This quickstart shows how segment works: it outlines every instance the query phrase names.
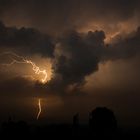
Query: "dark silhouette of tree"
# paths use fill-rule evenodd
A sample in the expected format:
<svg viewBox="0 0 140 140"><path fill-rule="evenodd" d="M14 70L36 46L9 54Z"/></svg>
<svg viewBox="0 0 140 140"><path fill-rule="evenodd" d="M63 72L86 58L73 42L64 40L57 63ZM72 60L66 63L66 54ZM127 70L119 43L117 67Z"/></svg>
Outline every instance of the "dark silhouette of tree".
<svg viewBox="0 0 140 140"><path fill-rule="evenodd" d="M89 122L90 128L92 132L93 133L97 136L113 135L115 132L117 128L117 122L114 114L111 110L104 107L99 107L97 108L91 112L89 118Z"/></svg>

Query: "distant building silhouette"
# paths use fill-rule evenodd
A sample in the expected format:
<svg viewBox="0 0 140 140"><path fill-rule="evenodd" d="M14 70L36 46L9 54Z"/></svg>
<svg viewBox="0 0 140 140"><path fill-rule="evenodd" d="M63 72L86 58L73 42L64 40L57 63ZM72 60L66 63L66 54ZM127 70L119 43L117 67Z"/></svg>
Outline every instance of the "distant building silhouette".
<svg viewBox="0 0 140 140"><path fill-rule="evenodd" d="M78 127L79 125L79 114L78 113L74 115L73 118L73 125L74 127Z"/></svg>
<svg viewBox="0 0 140 140"><path fill-rule="evenodd" d="M79 135L79 114L78 113L74 115L73 118L73 125L72 134L74 137L78 137Z"/></svg>

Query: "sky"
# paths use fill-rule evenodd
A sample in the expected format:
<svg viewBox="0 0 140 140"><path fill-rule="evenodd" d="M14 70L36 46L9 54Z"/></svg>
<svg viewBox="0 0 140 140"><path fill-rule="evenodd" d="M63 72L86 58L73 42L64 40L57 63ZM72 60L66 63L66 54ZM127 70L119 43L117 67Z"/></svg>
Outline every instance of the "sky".
<svg viewBox="0 0 140 140"><path fill-rule="evenodd" d="M88 122L89 112L100 106L104 106L113 110L119 123L123 125L136 125L140 126L140 78L140 22L140 4L139 0L83 0L0 0L0 87L0 120L4 121L10 116L17 120L23 119L28 121L32 121L65 122L71 122L74 114L79 113L81 122ZM38 102L41 98L41 112L39 120L35 120L38 113Z"/></svg>

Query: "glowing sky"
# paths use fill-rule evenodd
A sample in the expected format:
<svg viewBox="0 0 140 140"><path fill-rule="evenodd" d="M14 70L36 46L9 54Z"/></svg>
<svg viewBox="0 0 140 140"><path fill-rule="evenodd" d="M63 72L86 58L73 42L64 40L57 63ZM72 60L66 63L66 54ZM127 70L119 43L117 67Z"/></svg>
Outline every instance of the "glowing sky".
<svg viewBox="0 0 140 140"><path fill-rule="evenodd" d="M106 106L112 109L121 123L128 124L136 124L140 125L140 110L139 108L140 90L139 86L140 82L140 26L140 2L137 0L103 0L45 0L0 0L0 7L0 78L0 113L2 120L11 115L18 119L22 119L31 120L36 118L38 107L38 99L41 99L43 110L40 120L46 118L50 121L70 121L74 113L80 112L82 122L88 120L88 112L98 106ZM18 61L22 61L8 54L2 55L5 52L12 52L31 61L42 70L46 70L48 76L46 82L40 82L44 75L37 75L33 70L31 65L16 63L10 67L6 67L2 64L9 64L15 59Z"/></svg>

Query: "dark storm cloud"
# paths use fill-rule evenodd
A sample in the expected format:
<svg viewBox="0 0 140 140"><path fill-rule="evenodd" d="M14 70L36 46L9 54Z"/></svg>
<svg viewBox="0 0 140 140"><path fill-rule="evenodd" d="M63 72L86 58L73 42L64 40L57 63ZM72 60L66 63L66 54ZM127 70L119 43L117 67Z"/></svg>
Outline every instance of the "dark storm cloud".
<svg viewBox="0 0 140 140"><path fill-rule="evenodd" d="M75 86L82 84L84 82L84 78L85 76L90 74L95 71L98 70L98 63L100 62L100 58L101 52L104 46L104 43L105 35L103 31L88 32L86 35L79 34L79 33L75 31L71 31L65 34L64 35L64 36L59 39L57 48L55 49L57 50L55 56L56 54L56 60L54 64L54 75L55 75L52 81L50 82L55 82L52 84L56 85L56 80L57 80L60 85L60 83L64 86L62 88L69 86L67 85L72 85L76 84ZM61 88L61 84L60 86L59 84L59 88ZM60 78L60 79L58 77L59 74ZM59 82L58 79L60 80Z"/></svg>
<svg viewBox="0 0 140 140"><path fill-rule="evenodd" d="M125 38L121 38L123 37L121 35L117 36L116 35L116 39L115 43L110 44L105 50L105 52L103 56L107 57L106 58L111 60L112 58L112 60L119 59L131 58L132 57L140 54L140 27L138 27L136 31L127 35Z"/></svg>
<svg viewBox="0 0 140 140"><path fill-rule="evenodd" d="M109 60L116 60L121 59L121 60L134 57L140 54L140 28L139 28L131 35L129 35L124 38L119 38L115 43L107 45L104 42L105 37L105 33L102 31L96 31L94 32L90 31L87 33L78 33L78 32L74 30L66 32L62 36L57 39L57 43L55 45L55 51L53 52L54 56L53 61L53 76L51 80L45 85L39 84L29 84L30 82L29 80L21 78L22 79L11 79L5 82L1 81L1 91L3 91L3 93L5 89L8 93L9 89L17 94L23 87L23 91L27 93L31 92L32 94L35 90L39 91L39 90L43 92L43 93L47 92L47 91L56 93L75 92L79 92L79 90L85 83L85 77L97 71L98 71L98 64ZM15 42L12 40L14 42L10 42L6 41L7 45L10 44L10 46L15 46ZM48 53L45 50L44 52L39 52L43 55ZM0 43L2 43L3 39L0 39ZM7 37L7 34L6 37L4 35L4 40ZM20 41L18 43L22 43L24 42ZM10 88L7 90L8 85ZM30 42L26 42L24 43L28 43ZM32 38L32 33L31 36ZM25 39L27 38L22 38ZM17 44L17 40L16 43Z"/></svg>
<svg viewBox="0 0 140 140"><path fill-rule="evenodd" d="M1 18L8 24L23 25L24 22L27 26L37 27L43 31L46 31L53 34L58 34L63 31L68 29L72 29L74 28L76 29L85 26L90 22L97 23L103 23L107 25L120 23L121 22L129 19L136 15L139 22L139 15L140 13L139 8L140 4L139 0L113 0L115 1L109 0L56 0L10 0L4 1L2 0L0 3L1 14Z"/></svg>
<svg viewBox="0 0 140 140"><path fill-rule="evenodd" d="M35 29L31 28L22 28L18 29L15 27L6 27L1 21L0 24L0 48L7 48L20 52L20 53L23 52L27 54L41 54L43 56L49 57L53 57L54 45L52 42L52 38L47 35L41 33Z"/></svg>
<svg viewBox="0 0 140 140"><path fill-rule="evenodd" d="M75 31L73 31L69 32L62 37L58 42L59 42L57 46L56 47L55 58L54 69L54 76L50 82L50 85L53 85L53 88L57 88L61 90L64 90L69 88L74 89L78 88L85 83L85 77L97 71L98 71L98 67L99 63L100 63L111 60L118 60L118 59L122 60L134 57L140 54L140 28L138 28L132 35L128 35L124 38L120 39L115 43L114 43L107 45L104 42L105 37L105 33L102 31L94 31L96 32L89 31L89 32L85 34L81 34Z"/></svg>
<svg viewBox="0 0 140 140"><path fill-rule="evenodd" d="M24 52L27 54L34 54L38 53L46 57L52 57L54 54L53 73L53 77L47 85L47 89L55 91L62 91L62 92L67 90L71 87L72 91L74 88L74 90L85 84L85 77L97 71L98 71L98 67L99 63L110 60L123 59L129 58L134 56L140 53L140 27L134 32L124 38L120 38L114 43L107 45L104 43L105 35L104 31L96 31L94 32L90 31L87 33L79 33L75 30L71 30L65 33L58 38L56 44L53 44L50 37L41 33L35 29L29 28L24 28L18 29L15 27L6 27L1 21L0 26L0 43L1 47L5 46L9 48L13 48L15 51ZM9 91L15 90L19 91L24 84L27 89L36 89L36 85L28 85L29 81L21 78L20 80L18 79L10 79L9 83L1 82L1 85L6 85L14 88ZM39 89L44 91L44 86L41 84ZM2 91L8 88L5 86L1 86ZM18 82L21 86L16 86ZM24 82L21 84L19 83Z"/></svg>

